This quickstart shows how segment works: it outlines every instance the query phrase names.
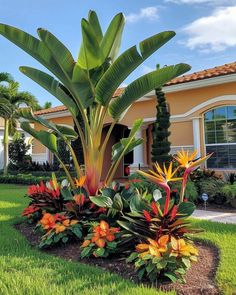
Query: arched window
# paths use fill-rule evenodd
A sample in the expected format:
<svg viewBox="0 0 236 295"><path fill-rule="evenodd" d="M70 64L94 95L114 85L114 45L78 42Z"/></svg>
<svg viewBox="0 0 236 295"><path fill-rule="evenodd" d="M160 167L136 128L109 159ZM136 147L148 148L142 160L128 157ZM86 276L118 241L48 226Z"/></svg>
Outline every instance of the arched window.
<svg viewBox="0 0 236 295"><path fill-rule="evenodd" d="M230 169L236 169L236 106L225 106L213 109L204 114L205 136L206 153L214 152L213 156L207 161L207 168Z"/></svg>

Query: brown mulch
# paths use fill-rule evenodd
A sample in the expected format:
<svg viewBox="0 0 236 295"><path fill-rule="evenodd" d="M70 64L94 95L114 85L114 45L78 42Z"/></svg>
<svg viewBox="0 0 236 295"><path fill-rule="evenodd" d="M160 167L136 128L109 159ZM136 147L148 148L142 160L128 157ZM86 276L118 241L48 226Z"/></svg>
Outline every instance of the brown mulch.
<svg viewBox="0 0 236 295"><path fill-rule="evenodd" d="M215 275L219 259L219 251L215 246L203 244L202 242L195 242L199 252L198 262L193 264L191 268L186 275L186 284L164 282L158 283L155 287L165 291L176 290L177 294L186 295L215 295L220 293L215 283ZM65 259L91 265L118 274L125 279L128 279L136 283L140 283L134 269L134 265L126 263L124 258L111 258L107 259L99 258L92 258L80 259L80 244L76 243L72 244L62 245L50 249L42 250L49 254L61 257ZM16 229L22 233L27 239L31 245L35 247L39 244L39 235L34 233L34 226L26 223L15 224ZM143 282L147 284L149 283Z"/></svg>

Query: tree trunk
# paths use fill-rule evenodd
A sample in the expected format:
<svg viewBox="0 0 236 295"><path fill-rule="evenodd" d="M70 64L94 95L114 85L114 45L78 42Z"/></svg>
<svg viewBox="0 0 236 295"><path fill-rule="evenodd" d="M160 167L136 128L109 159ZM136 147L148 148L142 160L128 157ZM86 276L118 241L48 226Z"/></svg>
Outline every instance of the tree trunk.
<svg viewBox="0 0 236 295"><path fill-rule="evenodd" d="M5 122L4 127L4 135L3 139L4 153L4 172L3 170L4 175L7 175L8 173L9 156L9 119L5 119L4 122Z"/></svg>

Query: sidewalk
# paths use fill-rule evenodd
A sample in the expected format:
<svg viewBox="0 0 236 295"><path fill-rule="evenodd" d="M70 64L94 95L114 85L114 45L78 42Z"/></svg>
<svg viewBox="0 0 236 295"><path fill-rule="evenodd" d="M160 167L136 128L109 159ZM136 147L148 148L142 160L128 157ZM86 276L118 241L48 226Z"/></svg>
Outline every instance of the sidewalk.
<svg viewBox="0 0 236 295"><path fill-rule="evenodd" d="M195 210L192 216L196 218L213 221L216 222L227 223L231 223L236 224L236 213L227 213L214 211L200 210Z"/></svg>

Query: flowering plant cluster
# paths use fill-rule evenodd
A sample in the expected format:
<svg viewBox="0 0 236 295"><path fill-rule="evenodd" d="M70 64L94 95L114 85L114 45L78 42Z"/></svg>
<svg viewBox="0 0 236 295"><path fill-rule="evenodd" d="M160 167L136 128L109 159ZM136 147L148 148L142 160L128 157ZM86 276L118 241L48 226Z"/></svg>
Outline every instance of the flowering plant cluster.
<svg viewBox="0 0 236 295"><path fill-rule="evenodd" d="M82 238L82 228L78 221L78 220L73 219L71 220L63 214L55 213L57 214L44 213L42 218L39 222L37 226L37 228L41 230L44 234L41 238L41 242L39 245L40 248L46 247L51 245L54 244L61 243L59 242L67 243L69 239L77 238L80 239Z"/></svg>
<svg viewBox="0 0 236 295"><path fill-rule="evenodd" d="M191 222L189 218L195 209L195 205L186 199L185 190L189 174L208 158L209 156L195 160L196 152L190 153L183 150L174 158L180 165L173 169L173 161L166 165L153 164L155 170L143 171L138 171L141 177L159 186L162 190L155 190L152 195L150 190L146 191L140 179L136 178L123 185L114 181L110 186L105 185L101 186L96 196L90 196L87 187L86 177L82 176L74 181L74 186L58 184L54 175L50 183L30 187L29 194L31 202L21 215L38 222L36 228L42 232L40 247L46 247L75 240L81 241L81 257L107 257L113 255L127 257L127 263L133 263L141 279L153 281L162 278L167 278L171 280L184 282L184 275L193 262L197 260L198 252L191 239L192 234L201 231L192 227ZM180 192L171 190L170 182L180 182Z"/></svg>
<svg viewBox="0 0 236 295"><path fill-rule="evenodd" d="M134 262L140 279L144 277L148 278L151 281L155 281L159 277L165 277L173 281L180 281L184 282L184 276L191 265L191 262L197 261L198 250L194 246L191 242L186 242L186 240L182 238L181 239L177 239L172 236L171 238L167 235L162 235L158 240L148 239L146 243L141 243L136 246L136 251L134 252L128 257L127 262Z"/></svg>
<svg viewBox="0 0 236 295"><path fill-rule="evenodd" d="M83 249L81 253L81 257L88 257L92 255L96 257L106 257L110 254L115 252L117 248L117 244L120 236L119 233L120 233L120 229L115 227L110 227L110 226L106 221L102 220L99 224L92 225L89 230L89 234L86 237L81 247Z"/></svg>

